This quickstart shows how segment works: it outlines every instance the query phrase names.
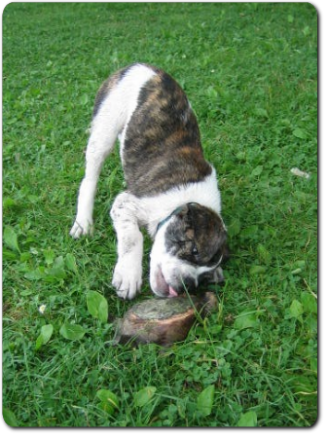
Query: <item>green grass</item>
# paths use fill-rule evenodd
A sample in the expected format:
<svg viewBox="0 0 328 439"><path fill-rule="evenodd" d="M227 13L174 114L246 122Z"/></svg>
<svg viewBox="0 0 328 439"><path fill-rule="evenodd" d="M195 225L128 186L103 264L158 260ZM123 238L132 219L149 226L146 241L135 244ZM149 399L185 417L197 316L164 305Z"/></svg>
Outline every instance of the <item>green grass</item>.
<svg viewBox="0 0 328 439"><path fill-rule="evenodd" d="M3 266L3 403L8 424L23 426L312 426L317 419L317 143L317 14L311 4L228 4L115 4L97 3L45 4L11 3L3 14L3 209L4 231ZM84 153L95 91L110 72L136 61L152 63L170 72L186 90L199 120L206 156L216 167L222 192L223 215L229 228L231 257L225 268L226 284L223 288L209 287L218 294L219 306L216 313L192 329L186 341L165 349L154 345L113 347L108 343L114 335L113 327L87 306L90 291L98 292L107 300L109 313L120 317L131 304L118 300L110 283L116 258L115 235L107 213L114 198L123 189L123 177L117 153L107 161L100 181L95 210L95 236L75 242L68 235L75 213L77 192L84 170ZM144 285L138 301L150 297L147 275L150 240L145 241ZM293 166L311 174L307 180L289 172ZM70 333L70 324L78 332ZM43 314L38 309L46 304Z"/></svg>

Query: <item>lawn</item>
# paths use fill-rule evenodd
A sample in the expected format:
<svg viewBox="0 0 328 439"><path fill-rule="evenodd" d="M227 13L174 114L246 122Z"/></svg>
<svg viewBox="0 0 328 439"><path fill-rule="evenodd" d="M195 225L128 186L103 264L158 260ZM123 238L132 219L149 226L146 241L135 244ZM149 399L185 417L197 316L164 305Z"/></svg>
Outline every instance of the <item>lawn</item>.
<svg viewBox="0 0 328 439"><path fill-rule="evenodd" d="M6 422L18 426L219 426L301 427L314 425L317 416L317 14L313 6L302 3L149 4L74 3L10 3L3 13L3 406ZM225 267L225 287L209 286L220 302L216 313L194 326L185 341L165 349L152 344L136 347L110 345L115 330L107 315L121 316L132 304L118 299L110 284L116 257L116 238L107 212L116 196L125 186L117 152L107 160L100 180L95 209L95 234L75 242L68 234L75 215L77 190L84 172L84 153L96 90L111 72L136 61L148 62L166 70L178 80L187 93L198 118L206 157L216 168L222 193L223 215L228 227L231 256ZM144 285L136 301L151 297L147 276L151 241L145 238ZM307 173L309 178L292 174L292 167ZM94 303L100 303L103 311L99 314Z"/></svg>

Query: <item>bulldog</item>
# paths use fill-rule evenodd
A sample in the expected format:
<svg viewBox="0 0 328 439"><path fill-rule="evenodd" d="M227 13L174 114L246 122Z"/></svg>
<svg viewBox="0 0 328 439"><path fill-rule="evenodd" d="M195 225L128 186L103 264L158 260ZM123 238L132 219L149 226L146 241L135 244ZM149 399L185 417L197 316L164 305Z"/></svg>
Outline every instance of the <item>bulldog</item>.
<svg viewBox="0 0 328 439"><path fill-rule="evenodd" d="M93 228L93 207L97 183L103 162L112 151L117 137L120 144L120 155L127 187L126 191L117 196L110 211L117 237L118 258L114 271L112 283L121 298L132 299L141 288L142 274L143 237L140 228L145 227L154 241L150 256L150 285L153 292L160 297L173 297L186 290L193 292L202 282L215 283L223 281L222 263L227 256L227 230L220 214L221 202L215 168L204 159L197 120L185 93L173 78L160 69L144 64L134 64L117 72L103 83L96 96L90 135L86 152L86 171L79 190L76 219L70 233L74 239L91 232Z"/></svg>

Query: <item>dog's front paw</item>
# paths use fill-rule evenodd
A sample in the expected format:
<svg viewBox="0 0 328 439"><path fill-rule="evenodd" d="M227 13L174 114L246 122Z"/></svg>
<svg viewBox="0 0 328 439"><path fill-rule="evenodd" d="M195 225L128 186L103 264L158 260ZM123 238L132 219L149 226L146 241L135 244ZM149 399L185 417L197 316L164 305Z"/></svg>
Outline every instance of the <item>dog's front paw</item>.
<svg viewBox="0 0 328 439"><path fill-rule="evenodd" d="M75 239L77 239L82 236L90 234L93 232L93 224L92 220L83 219L79 219L77 218L74 223L73 226L70 231L70 236L71 236Z"/></svg>
<svg viewBox="0 0 328 439"><path fill-rule="evenodd" d="M142 280L142 271L141 267L135 267L135 261L128 262L130 261L119 261L115 268L113 277L112 284L116 289L118 296L124 299L133 299L141 288Z"/></svg>

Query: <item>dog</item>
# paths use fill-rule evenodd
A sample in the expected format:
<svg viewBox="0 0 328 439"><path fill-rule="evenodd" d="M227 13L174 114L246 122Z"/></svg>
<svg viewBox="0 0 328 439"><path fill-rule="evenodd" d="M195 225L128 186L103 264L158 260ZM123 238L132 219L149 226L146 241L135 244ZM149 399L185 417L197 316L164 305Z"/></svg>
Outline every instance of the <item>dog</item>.
<svg viewBox="0 0 328 439"><path fill-rule="evenodd" d="M227 230L221 215L221 200L215 168L204 159L197 120L185 93L172 77L160 69L146 64L137 63L122 69L107 79L100 88L96 96L90 135L86 152L86 170L79 190L76 219L70 233L74 239L93 231L93 207L97 183L103 162L112 151L117 137L120 143L120 156L127 186L127 190L117 196L110 211L117 237L117 247L118 257L113 276L112 284L116 289L118 296L125 299L133 299L142 286L142 275L143 236L139 228L146 227L153 241L150 257L150 286L155 295L163 297L176 297L186 289L192 292L202 283L217 283L223 281L222 262L227 258Z"/></svg>

